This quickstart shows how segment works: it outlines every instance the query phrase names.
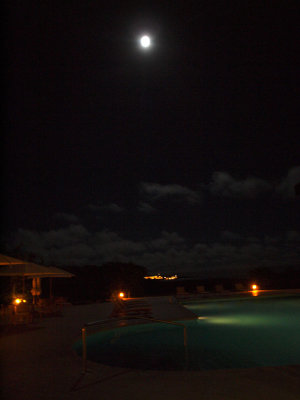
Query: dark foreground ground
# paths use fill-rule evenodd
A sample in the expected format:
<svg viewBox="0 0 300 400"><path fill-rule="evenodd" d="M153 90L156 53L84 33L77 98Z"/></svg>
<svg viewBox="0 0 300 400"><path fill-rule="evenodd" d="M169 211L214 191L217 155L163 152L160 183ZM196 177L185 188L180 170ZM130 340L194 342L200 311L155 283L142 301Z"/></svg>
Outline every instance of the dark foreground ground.
<svg viewBox="0 0 300 400"><path fill-rule="evenodd" d="M101 398L103 400L173 399L173 400L190 398L220 400L235 399L248 400L299 400L300 386L300 366L270 367L206 371L151 371L119 368L88 362L88 373L82 374L82 360L72 351L72 345L80 336L82 326L86 322L109 318L113 307L111 303L94 304L73 306L66 304L62 316L41 319L25 329L20 327L2 332L0 338L1 384L1 399L44 400L50 399L65 400L92 400ZM194 315L177 303L171 302L169 297L144 298L144 300L151 308L153 318L172 320L192 319Z"/></svg>

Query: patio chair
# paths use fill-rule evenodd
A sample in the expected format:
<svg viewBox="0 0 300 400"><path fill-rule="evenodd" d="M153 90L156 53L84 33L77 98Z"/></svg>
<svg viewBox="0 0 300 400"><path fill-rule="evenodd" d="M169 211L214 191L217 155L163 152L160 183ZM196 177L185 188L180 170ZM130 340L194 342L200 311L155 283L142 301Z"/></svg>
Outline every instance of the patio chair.
<svg viewBox="0 0 300 400"><path fill-rule="evenodd" d="M28 324L33 322L33 309L31 304L27 304L21 303L21 304L14 306L10 309L10 323L14 325L23 324Z"/></svg>
<svg viewBox="0 0 300 400"><path fill-rule="evenodd" d="M61 313L62 306L61 304L57 304L53 299L40 298L37 303L35 307L35 311L38 313L39 317L51 316L60 315Z"/></svg>
<svg viewBox="0 0 300 400"><path fill-rule="evenodd" d="M224 288L222 284L218 284L213 288L215 288L215 292L220 293L224 292Z"/></svg>

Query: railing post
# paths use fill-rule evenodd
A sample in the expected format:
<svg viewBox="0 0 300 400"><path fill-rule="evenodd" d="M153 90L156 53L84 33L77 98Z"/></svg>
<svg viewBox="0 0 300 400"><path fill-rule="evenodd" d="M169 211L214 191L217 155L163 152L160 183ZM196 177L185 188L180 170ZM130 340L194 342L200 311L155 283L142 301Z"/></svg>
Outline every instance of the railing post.
<svg viewBox="0 0 300 400"><path fill-rule="evenodd" d="M84 326L82 329L82 352L83 366L82 373L85 374L86 372L86 367L87 355L86 338L86 329Z"/></svg>
<svg viewBox="0 0 300 400"><path fill-rule="evenodd" d="M187 337L187 329L185 325L184 328L184 343L185 359L185 369L188 369L188 354Z"/></svg>

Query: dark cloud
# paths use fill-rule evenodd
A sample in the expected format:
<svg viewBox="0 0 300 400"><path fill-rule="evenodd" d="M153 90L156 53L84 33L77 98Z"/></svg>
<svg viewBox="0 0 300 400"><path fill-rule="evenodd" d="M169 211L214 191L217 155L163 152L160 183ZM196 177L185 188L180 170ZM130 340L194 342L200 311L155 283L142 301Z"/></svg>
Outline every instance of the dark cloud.
<svg viewBox="0 0 300 400"><path fill-rule="evenodd" d="M241 235L233 232L227 231L222 231L221 234L221 240L225 241L226 242L237 242L241 240Z"/></svg>
<svg viewBox="0 0 300 400"><path fill-rule="evenodd" d="M138 206L138 211L143 213L150 214L155 213L157 210L150 204L146 202L140 202Z"/></svg>
<svg viewBox="0 0 300 400"><path fill-rule="evenodd" d="M163 231L160 237L151 241L147 242L147 247L151 249L166 249L174 247L180 247L185 244L185 239L183 238L175 232L170 233L165 231Z"/></svg>
<svg viewBox="0 0 300 400"><path fill-rule="evenodd" d="M259 239L257 237L253 236L248 236L245 238L245 242L248 243L258 243L259 241Z"/></svg>
<svg viewBox="0 0 300 400"><path fill-rule="evenodd" d="M297 166L290 169L285 177L278 182L274 181L268 181L268 180L255 177L248 177L244 179L237 179L233 177L227 172L217 172L213 173L211 182L209 186L209 189L212 194L222 197L243 198L256 198L266 194L274 194L283 198L295 198L295 185L300 182L300 167Z"/></svg>
<svg viewBox="0 0 300 400"><path fill-rule="evenodd" d="M295 196L295 185L299 183L300 181L300 166L297 166L290 169L287 174L276 187L276 192L280 195L285 198L294 198Z"/></svg>
<svg viewBox="0 0 300 400"><path fill-rule="evenodd" d="M262 179L251 177L249 177L243 180L239 180L232 177L229 173L225 172L215 172L212 177L212 181L210 184L210 190L212 194L225 197L250 198L255 198L272 190L272 185L268 182Z"/></svg>
<svg viewBox="0 0 300 400"><path fill-rule="evenodd" d="M122 207L115 203L110 203L108 204L89 204L88 207L91 211L98 212L105 212L120 213L124 211L124 210Z"/></svg>
<svg viewBox="0 0 300 400"><path fill-rule="evenodd" d="M290 265L298 265L300 249L300 231L289 231L278 237L267 237L263 239L245 237L230 231L221 232L221 236L225 241L208 244L203 242L189 243L177 233L164 231L157 237L150 240L131 240L123 237L115 232L104 230L91 234L83 225L72 225L67 228L43 232L38 232L20 229L16 238L16 243L25 251L35 254L48 264L65 265L86 265L93 264L100 265L105 262L112 261L132 262L147 267L150 272L166 272L184 274L192 273L197 275L214 276L214 274L226 274L234 272L237 276L245 274L247 270L258 266L275 267Z"/></svg>
<svg viewBox="0 0 300 400"><path fill-rule="evenodd" d="M54 216L54 218L58 220L67 222L68 223L72 223L74 224L79 223L80 219L76 216L74 214L70 214L61 212L62 213L56 213Z"/></svg>
<svg viewBox="0 0 300 400"><path fill-rule="evenodd" d="M80 243L83 243L87 241L90 235L87 229L81 225L71 225L65 228L63 228L43 232L39 232L23 229L19 229L16 238L29 252L34 252L43 249L47 250L57 248L63 248L72 245L76 246Z"/></svg>
<svg viewBox="0 0 300 400"><path fill-rule="evenodd" d="M300 182L300 167L297 166L290 169L284 178L276 180L269 180L251 176L244 178L237 179L229 173L225 171L217 171L212 174L211 181L208 185L202 184L202 191L201 193L185 186L174 184L142 183L140 187L141 194L147 197L149 201L154 201L162 199L169 200L181 200L191 204L202 204L206 194L210 193L215 196L222 197L243 199L253 199L268 195L272 196L276 195L282 198L295 198L295 185Z"/></svg>
<svg viewBox="0 0 300 400"><path fill-rule="evenodd" d="M185 201L192 204L200 203L202 199L199 193L193 190L183 186L176 184L168 184L164 185L156 183L141 183L141 193L146 195L149 199L153 201L161 199L176 200L180 200Z"/></svg>
<svg viewBox="0 0 300 400"><path fill-rule="evenodd" d="M286 233L286 240L289 242L294 242L299 244L300 242L300 232L293 230L291 230Z"/></svg>
<svg viewBox="0 0 300 400"><path fill-rule="evenodd" d="M264 243L267 245L276 245L280 243L281 242L281 238L279 236L275 236L265 235L264 239Z"/></svg>
<svg viewBox="0 0 300 400"><path fill-rule="evenodd" d="M242 274L249 269L259 266L272 266L299 265L300 233L293 219L283 230L269 221L265 212L261 213L258 202L238 203L237 214L240 222L235 230L233 221L235 209L231 202L225 202L224 197L237 199L259 199L261 195L268 195L268 207L287 208L286 201L277 202L281 199L289 199L292 195L292 189L299 176L300 167L296 167L289 170L285 177L273 182L254 177L237 180L225 172L217 172L213 175L211 184L203 184L201 198L199 193L185 186L173 184L142 183L135 207L126 213L120 205L114 202L90 204L87 208L98 216L107 213L100 226L99 219L87 217L87 222L92 225L78 224L79 219L74 214L56 213L55 219L72 223L67 227L41 231L30 229L19 229L16 234L14 247L20 247L26 253L35 254L47 264L65 265L69 264L80 265L94 264L98 265L110 261L133 262L147 267L150 272L169 272L183 274L193 273L206 276L229 273ZM215 195L219 197L214 213L206 215L209 203ZM158 200L163 200L168 205L172 204L171 208L162 213L155 207ZM288 209L297 212L297 202L292 202ZM189 205L201 204L201 207L182 207L182 201ZM191 225L195 231L191 236L189 232ZM134 214L135 223L128 223ZM148 214L146 228L145 217L141 213ZM211 236L206 236L211 228ZM187 229L182 229L182 223ZM197 225L202 225L201 231ZM144 231L149 225L149 231ZM223 209L222 202L226 203ZM114 219L111 213L116 214Z"/></svg>

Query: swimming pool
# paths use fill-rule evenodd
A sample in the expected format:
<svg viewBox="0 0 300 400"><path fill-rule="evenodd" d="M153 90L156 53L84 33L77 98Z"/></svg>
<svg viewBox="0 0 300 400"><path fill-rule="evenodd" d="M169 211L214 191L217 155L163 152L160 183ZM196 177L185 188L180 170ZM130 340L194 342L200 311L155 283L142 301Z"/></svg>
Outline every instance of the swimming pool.
<svg viewBox="0 0 300 400"><path fill-rule="evenodd" d="M282 297L264 297L210 300L185 305L198 316L198 320L180 321L187 327L188 345L186 354L183 342L183 327L155 323L130 326L104 331L88 336L87 341L87 356L90 360L114 366L144 369L173 370L187 369L191 370L212 369L245 368L260 366L272 366L300 364L300 296L286 296ZM81 340L75 344L75 350L81 355Z"/></svg>

